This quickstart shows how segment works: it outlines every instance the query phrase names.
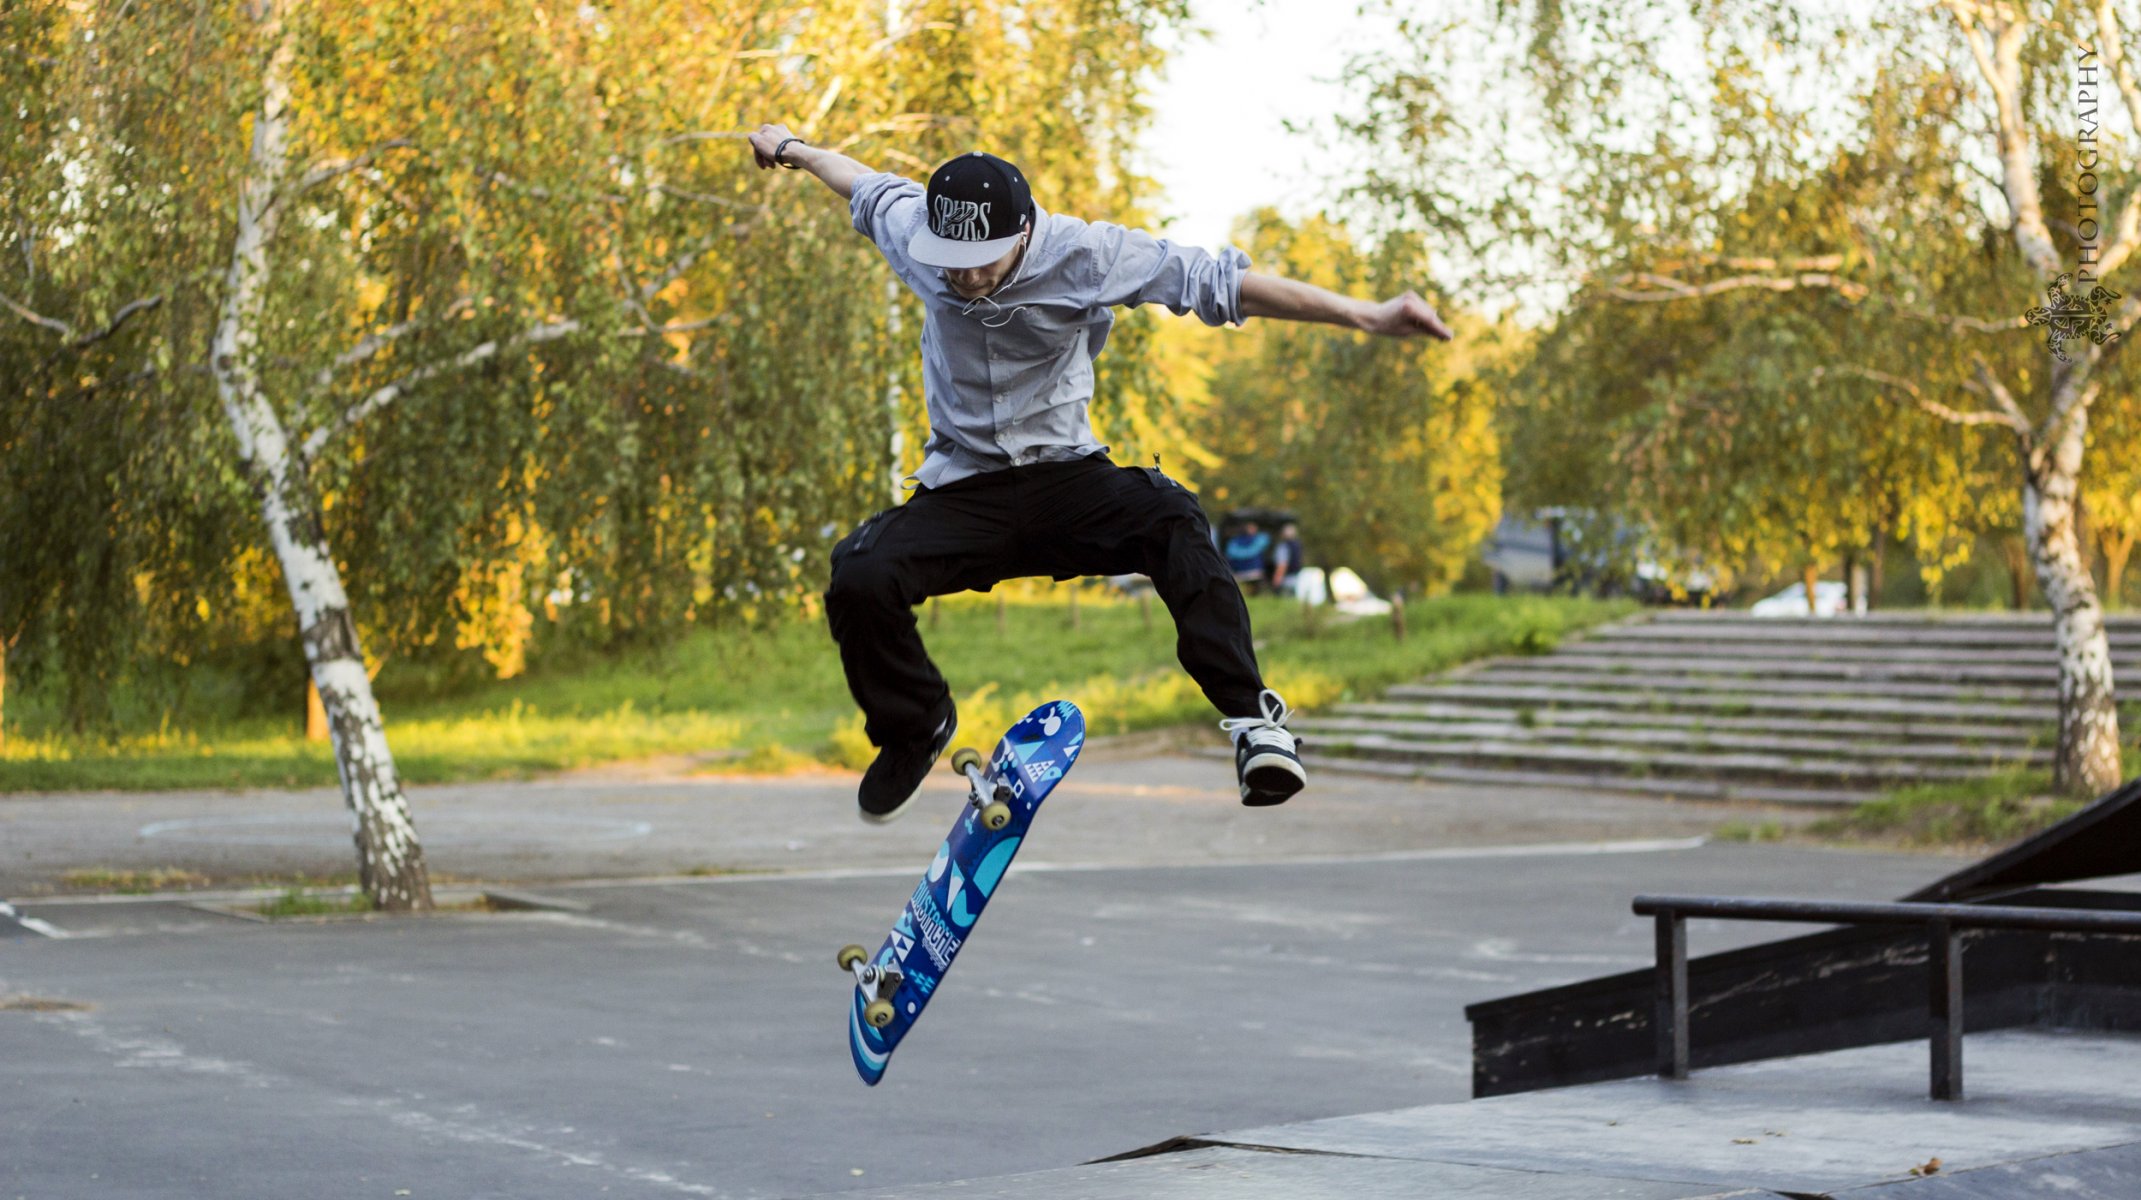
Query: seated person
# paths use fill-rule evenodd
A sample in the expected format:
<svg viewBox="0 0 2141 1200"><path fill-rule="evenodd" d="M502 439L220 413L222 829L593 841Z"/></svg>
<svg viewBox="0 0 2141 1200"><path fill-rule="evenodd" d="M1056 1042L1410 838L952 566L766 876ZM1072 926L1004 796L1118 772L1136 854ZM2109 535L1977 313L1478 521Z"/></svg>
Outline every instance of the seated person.
<svg viewBox="0 0 2141 1200"><path fill-rule="evenodd" d="M1229 567L1238 582L1260 582L1265 576L1264 557L1271 544L1270 534L1261 531L1255 522L1246 522L1239 533L1227 540L1223 551Z"/></svg>

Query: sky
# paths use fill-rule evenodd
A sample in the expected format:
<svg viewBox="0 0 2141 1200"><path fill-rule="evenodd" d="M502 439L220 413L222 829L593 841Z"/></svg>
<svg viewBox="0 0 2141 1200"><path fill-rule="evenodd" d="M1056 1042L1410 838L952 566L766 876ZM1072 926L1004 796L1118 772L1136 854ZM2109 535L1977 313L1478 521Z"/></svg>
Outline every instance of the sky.
<svg viewBox="0 0 2141 1200"><path fill-rule="evenodd" d="M1353 0L1208 0L1195 6L1195 22L1213 31L1211 38L1167 39L1170 61L1152 96L1154 119L1142 146L1143 170L1161 184L1159 233L1179 241L1209 248L1224 243L1233 219L1260 204L1274 204L1292 218L1310 214L1337 185L1328 162L1317 163L1318 153L1346 158L1344 148L1327 146L1305 133L1288 133L1286 119L1323 118L1339 108L1345 91L1337 84L1350 52L1368 48L1382 23L1355 15Z"/></svg>

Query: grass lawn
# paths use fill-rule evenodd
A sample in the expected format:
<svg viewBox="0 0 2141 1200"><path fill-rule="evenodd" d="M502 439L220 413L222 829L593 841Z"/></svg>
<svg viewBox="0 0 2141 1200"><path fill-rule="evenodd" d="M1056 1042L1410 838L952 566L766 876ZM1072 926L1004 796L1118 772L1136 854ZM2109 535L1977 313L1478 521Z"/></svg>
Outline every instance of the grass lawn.
<svg viewBox="0 0 2141 1200"><path fill-rule="evenodd" d="M524 676L457 691L429 685L418 674L384 670L376 683L399 770L411 782L430 783L526 775L597 763L676 754L713 755L708 770L777 771L815 764L864 766L871 753L822 621L798 620L769 629L703 629L656 654L614 659L571 671L534 665ZM924 635L961 706L961 729L977 739L996 736L1016 716L1045 699L1068 698L1081 705L1096 736L1218 719L1175 660L1173 622L1155 598L1146 606L1081 587L1073 625L1068 584L1005 603L1000 623L996 596L953 596L920 611ZM1277 598L1249 602L1266 679L1297 709L1372 695L1382 688L1485 655L1549 651L1567 632L1635 611L1633 604L1554 597L1465 595L1411 603L1405 610L1407 637L1399 641L1388 617L1348 621ZM337 779L327 744L306 742L296 688L287 718L169 720L99 740L60 732L31 700L0 750L0 791L331 786Z"/></svg>
<svg viewBox="0 0 2141 1200"><path fill-rule="evenodd" d="M1714 833L1721 840L1755 842L1783 840L1887 848L1982 851L2009 845L2035 834L2082 810L2092 801L2053 794L2049 768L2005 770L1970 779L1947 781L1897 789L1835 816L1820 818L1792 831L1779 822L1728 822ZM2141 777L2141 746L2128 746L2123 750L2121 775L2128 779ZM2122 725L2129 728L2141 720L2141 711L2121 709Z"/></svg>

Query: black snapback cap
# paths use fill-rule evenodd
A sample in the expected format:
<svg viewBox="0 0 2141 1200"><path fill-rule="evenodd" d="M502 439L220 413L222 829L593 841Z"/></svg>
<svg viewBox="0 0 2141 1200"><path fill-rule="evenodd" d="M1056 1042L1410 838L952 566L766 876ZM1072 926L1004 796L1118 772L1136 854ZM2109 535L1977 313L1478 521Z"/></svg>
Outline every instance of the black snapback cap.
<svg viewBox="0 0 2141 1200"><path fill-rule="evenodd" d="M927 225L911 238L907 252L916 262L947 269L967 269L992 263L1010 251L1035 217L1029 187L1015 165L979 150L948 160L933 173L926 188Z"/></svg>

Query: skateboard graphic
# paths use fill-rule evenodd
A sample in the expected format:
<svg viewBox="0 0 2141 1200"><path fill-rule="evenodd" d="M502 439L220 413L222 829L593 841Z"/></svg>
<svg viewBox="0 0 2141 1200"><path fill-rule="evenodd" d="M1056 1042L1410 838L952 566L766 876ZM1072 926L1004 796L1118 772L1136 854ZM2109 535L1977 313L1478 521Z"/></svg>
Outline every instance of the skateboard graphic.
<svg viewBox="0 0 2141 1200"><path fill-rule="evenodd" d="M890 1057L920 1015L959 952L1026 837L1039 806L1073 764L1084 742L1083 714L1067 700L1040 705L1013 725L986 760L970 747L953 752L951 767L969 780L969 800L874 957L860 945L845 946L837 955L840 967L854 976L855 986L850 1008L849 1043L854 1065L865 1083L874 1087L882 1078Z"/></svg>

